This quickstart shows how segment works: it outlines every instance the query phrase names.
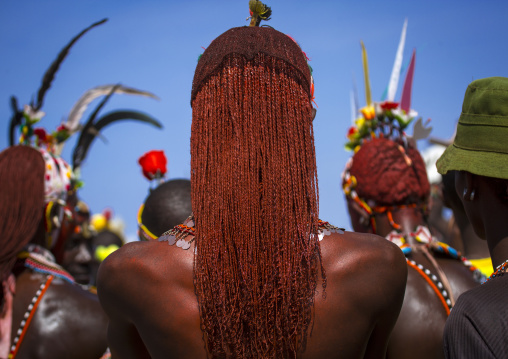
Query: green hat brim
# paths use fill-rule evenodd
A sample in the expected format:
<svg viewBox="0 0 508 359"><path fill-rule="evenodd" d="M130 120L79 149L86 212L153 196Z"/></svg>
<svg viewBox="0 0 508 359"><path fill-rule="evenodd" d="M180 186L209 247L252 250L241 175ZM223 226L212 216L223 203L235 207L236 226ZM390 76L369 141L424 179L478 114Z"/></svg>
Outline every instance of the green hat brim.
<svg viewBox="0 0 508 359"><path fill-rule="evenodd" d="M445 151L435 164L439 173L443 175L452 170L465 171L478 175L496 178L508 179L508 154L504 153L490 152L485 151L471 150L460 148L452 144Z"/></svg>

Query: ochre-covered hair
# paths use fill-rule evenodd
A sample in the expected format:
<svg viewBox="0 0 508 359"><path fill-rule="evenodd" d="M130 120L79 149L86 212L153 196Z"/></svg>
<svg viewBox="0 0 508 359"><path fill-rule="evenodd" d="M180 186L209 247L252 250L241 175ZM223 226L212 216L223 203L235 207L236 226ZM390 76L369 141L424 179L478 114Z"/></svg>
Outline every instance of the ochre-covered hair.
<svg viewBox="0 0 508 359"><path fill-rule="evenodd" d="M248 27L231 29L212 42L199 61L194 80L192 99L193 114L191 142L191 194L196 230L196 252L194 266L194 282L200 310L201 324L208 353L214 358L282 358L293 357L304 350L312 312L318 276L322 270L317 232L318 216L318 192L311 112L310 73L304 56L298 45L286 35L270 28Z"/></svg>
<svg viewBox="0 0 508 359"><path fill-rule="evenodd" d="M353 161L349 171L350 175L355 177L357 183L355 189L359 197L366 201L373 201L376 206L392 206L412 204L422 204L427 202L430 191L430 187L424 162L418 150L410 146L406 147L390 139L382 138L377 138L365 142L353 157Z"/></svg>
<svg viewBox="0 0 508 359"><path fill-rule="evenodd" d="M8 148L0 153L0 176L1 180L0 193L0 275L2 280L7 277L16 259L17 254L32 238L35 234L43 217L44 205L44 184L45 164L40 152L33 148L26 146L20 145Z"/></svg>

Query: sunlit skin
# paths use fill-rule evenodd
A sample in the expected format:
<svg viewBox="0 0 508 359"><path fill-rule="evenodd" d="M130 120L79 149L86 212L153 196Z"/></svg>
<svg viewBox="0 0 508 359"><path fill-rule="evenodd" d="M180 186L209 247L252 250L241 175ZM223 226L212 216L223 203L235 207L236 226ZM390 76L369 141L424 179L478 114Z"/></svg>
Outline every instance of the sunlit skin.
<svg viewBox="0 0 508 359"><path fill-rule="evenodd" d="M55 278L52 282L43 296L22 342L16 358L21 359L28 358L32 359L57 358L63 359L72 358L80 359L99 358L105 351L107 347L106 335L107 327L107 318L100 305L97 295L82 289L79 285L70 283L61 279ZM23 319L28 307L40 286L46 279L46 275L35 272L27 268L20 268L13 272L16 276L16 291L13 302L13 308L12 331L13 335L17 332ZM43 243L45 234L42 224L31 243Z"/></svg>
<svg viewBox="0 0 508 359"><path fill-rule="evenodd" d="M286 35L270 28L237 27L227 31L212 42L198 62L193 85L191 144L191 199L195 220L195 233L184 226L181 233L189 234L182 242L156 241L129 243L112 254L101 264L98 277L98 291L101 303L109 317L108 341L114 358L206 358L208 349L211 357L242 357L355 358L384 358L388 339L403 300L407 271L404 257L395 245L378 236L332 230L324 232L322 242L315 237L318 224L317 176L312 121L311 74L300 47ZM322 289L326 277L326 294ZM326 273L320 273L321 263Z"/></svg>
<svg viewBox="0 0 508 359"><path fill-rule="evenodd" d="M433 290L423 278L413 268L409 268L404 302L399 317L392 333L388 347L387 358L445 358L442 346L442 336L447 315L444 307ZM410 245L414 246L411 259L429 269L433 274L439 275L434 266L419 248L418 242L407 235L419 225L427 225L421 210L413 208L401 208L393 212L393 221L402 226L401 230ZM435 256L435 260L448 279L455 299L463 292L479 285L473 278L472 273L459 261L444 257ZM371 231L370 226L362 223L369 223L363 217L362 213L349 199L348 206L351 216L353 228L360 231ZM387 236L393 229L385 214L375 214L378 235Z"/></svg>
<svg viewBox="0 0 508 359"><path fill-rule="evenodd" d="M114 358L206 358L203 336L199 326L200 320L193 282L194 245L186 251L163 242L135 242L127 244L109 256L99 268L98 291L102 304L110 319L108 340ZM307 348L300 358L383 358L388 337L401 306L407 272L407 267L402 254L396 246L377 236L346 232L342 234L333 233L320 242L323 262L327 277L326 299L322 296L321 281L317 286L319 291L315 297L314 323L307 344Z"/></svg>

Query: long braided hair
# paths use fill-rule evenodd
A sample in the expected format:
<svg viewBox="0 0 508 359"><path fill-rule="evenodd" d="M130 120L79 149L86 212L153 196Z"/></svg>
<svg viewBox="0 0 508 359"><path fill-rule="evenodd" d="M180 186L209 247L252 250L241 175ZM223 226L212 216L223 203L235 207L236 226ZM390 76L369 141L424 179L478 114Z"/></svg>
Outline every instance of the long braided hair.
<svg viewBox="0 0 508 359"><path fill-rule="evenodd" d="M191 143L191 191L196 230L196 252L194 262L194 282L200 310L201 324L208 353L212 358L283 358L294 357L305 348L319 272L325 285L325 274L322 267L317 233L318 213L318 194L315 155L311 114L310 73L301 50L288 36L270 28L247 27L231 29L212 42L200 60L194 78L192 100L193 113Z"/></svg>
<svg viewBox="0 0 508 359"><path fill-rule="evenodd" d="M0 280L6 280L16 259L17 254L34 236L43 217L44 203L44 184L45 164L40 152L33 148L26 146L21 145L8 148L0 153L0 177L3 181L0 190ZM0 301L3 306L3 292Z"/></svg>

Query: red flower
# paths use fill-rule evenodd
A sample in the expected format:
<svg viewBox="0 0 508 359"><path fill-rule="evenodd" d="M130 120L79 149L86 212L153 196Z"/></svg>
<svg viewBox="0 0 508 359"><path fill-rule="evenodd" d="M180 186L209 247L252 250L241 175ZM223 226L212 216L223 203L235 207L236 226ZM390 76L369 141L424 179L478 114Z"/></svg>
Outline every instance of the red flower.
<svg viewBox="0 0 508 359"><path fill-rule="evenodd" d="M35 128L34 131L34 135L40 140L38 141L44 142L46 140L47 136L47 134L44 128Z"/></svg>
<svg viewBox="0 0 508 359"><path fill-rule="evenodd" d="M347 137L347 138L351 139L352 137L353 136L358 133L358 129L354 126L353 126L348 130Z"/></svg>
<svg viewBox="0 0 508 359"><path fill-rule="evenodd" d="M57 132L64 131L68 131L68 129L66 125L64 124L62 124L58 126L56 130Z"/></svg>
<svg viewBox="0 0 508 359"><path fill-rule="evenodd" d="M138 161L142 168L143 174L147 179L152 180L158 178L162 178L167 171L166 164L167 166L167 160L165 156L163 151L152 150L144 154Z"/></svg>
<svg viewBox="0 0 508 359"><path fill-rule="evenodd" d="M396 109L399 105L399 103L388 101L384 101L386 102L381 103L380 106L383 110L389 110Z"/></svg>

